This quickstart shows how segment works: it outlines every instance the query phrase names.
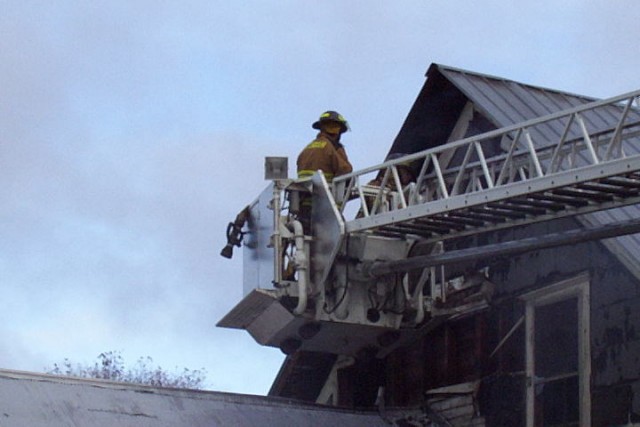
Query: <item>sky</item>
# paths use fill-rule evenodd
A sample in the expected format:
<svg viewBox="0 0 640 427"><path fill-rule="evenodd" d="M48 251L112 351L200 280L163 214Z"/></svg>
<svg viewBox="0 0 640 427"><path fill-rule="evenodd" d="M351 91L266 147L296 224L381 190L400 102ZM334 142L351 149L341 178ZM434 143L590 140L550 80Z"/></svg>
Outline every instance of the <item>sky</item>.
<svg viewBox="0 0 640 427"><path fill-rule="evenodd" d="M437 63L583 95L604 98L639 89L640 2L636 0L540 0L533 2L499 1L427 0L278 0L89 1L0 0L0 290L0 368L41 372L66 359L79 363L93 363L101 352L119 350L129 364L148 356L165 369L205 369L210 390L266 395L285 356L278 350L260 346L244 331L218 328L214 325L242 299L242 261L239 250L231 261L221 257L227 223L266 186L263 173L264 156L287 156L292 177L297 153L316 135L311 125L324 110L337 110L347 118L353 130L342 138L355 169L381 163L424 83L428 66Z"/></svg>

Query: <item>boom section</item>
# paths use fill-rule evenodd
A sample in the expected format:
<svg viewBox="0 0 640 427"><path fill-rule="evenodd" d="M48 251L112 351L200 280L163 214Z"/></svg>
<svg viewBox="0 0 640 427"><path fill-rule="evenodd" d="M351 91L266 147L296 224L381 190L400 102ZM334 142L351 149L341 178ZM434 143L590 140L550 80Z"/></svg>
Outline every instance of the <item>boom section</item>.
<svg viewBox="0 0 640 427"><path fill-rule="evenodd" d="M354 213L350 219L345 219L345 232L350 234L369 230L380 235L401 237L412 234L434 241L567 216L572 216L640 202L640 90L630 93L568 109L560 112L409 155L336 178L333 183L333 196L345 218ZM414 173L409 183L405 181L400 171L404 166ZM368 184L377 173L376 185Z"/></svg>

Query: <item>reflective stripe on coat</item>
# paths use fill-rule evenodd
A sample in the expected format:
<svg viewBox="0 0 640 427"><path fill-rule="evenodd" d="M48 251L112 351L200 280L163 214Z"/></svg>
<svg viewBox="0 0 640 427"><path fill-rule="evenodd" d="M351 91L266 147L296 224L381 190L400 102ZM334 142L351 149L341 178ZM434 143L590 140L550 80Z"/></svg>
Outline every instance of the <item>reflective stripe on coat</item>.
<svg viewBox="0 0 640 427"><path fill-rule="evenodd" d="M320 132L314 141L308 144L299 155L297 161L297 166L298 178L304 178L312 176L317 170L321 170L328 182L332 181L334 177L346 174L352 172L353 168L347 157L346 152L342 146L337 147L324 135Z"/></svg>

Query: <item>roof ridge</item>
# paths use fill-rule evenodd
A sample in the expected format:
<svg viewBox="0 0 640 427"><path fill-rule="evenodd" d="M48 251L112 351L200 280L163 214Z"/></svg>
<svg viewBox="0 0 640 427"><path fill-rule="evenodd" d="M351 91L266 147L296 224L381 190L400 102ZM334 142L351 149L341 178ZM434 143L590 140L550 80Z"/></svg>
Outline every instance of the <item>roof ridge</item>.
<svg viewBox="0 0 640 427"><path fill-rule="evenodd" d="M434 69L438 71L449 80L451 81L446 73L449 72L471 75L496 81L508 82L539 91L543 91L583 99L590 101L595 101L601 99L596 97L564 91L548 87L517 81L512 79L490 74L473 71L457 67L436 63L432 63L427 72L427 77Z"/></svg>

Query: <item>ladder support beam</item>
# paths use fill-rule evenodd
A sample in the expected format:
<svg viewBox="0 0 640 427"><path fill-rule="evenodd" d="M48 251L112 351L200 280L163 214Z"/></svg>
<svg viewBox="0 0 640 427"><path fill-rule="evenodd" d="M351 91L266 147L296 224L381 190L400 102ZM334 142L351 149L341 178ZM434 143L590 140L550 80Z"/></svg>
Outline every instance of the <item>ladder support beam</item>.
<svg viewBox="0 0 640 427"><path fill-rule="evenodd" d="M418 256L397 261L381 262L375 262L365 269L366 273L374 277L437 266L448 265L503 256L512 256L536 250L547 249L556 247L621 236L631 234L640 233L640 219L634 219L624 222L583 229L577 229L564 232L512 241L442 253L443 254Z"/></svg>

